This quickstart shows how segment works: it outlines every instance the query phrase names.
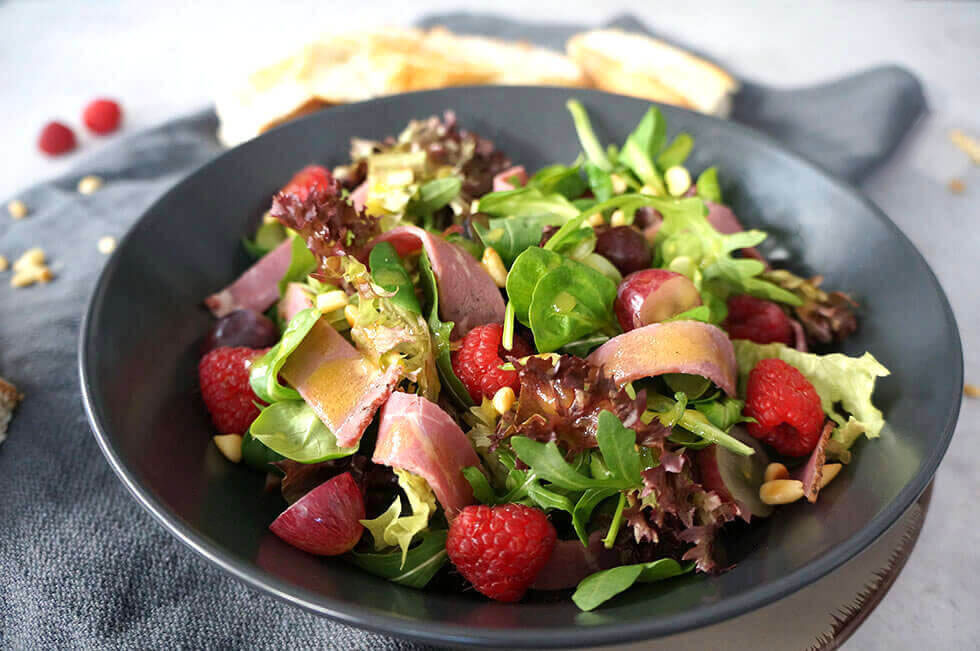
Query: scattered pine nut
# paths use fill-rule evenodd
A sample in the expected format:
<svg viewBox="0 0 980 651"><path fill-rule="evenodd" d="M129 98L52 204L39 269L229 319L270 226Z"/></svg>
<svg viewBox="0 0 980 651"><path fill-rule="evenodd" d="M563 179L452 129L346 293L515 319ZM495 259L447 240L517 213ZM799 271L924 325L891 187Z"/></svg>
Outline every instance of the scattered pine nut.
<svg viewBox="0 0 980 651"><path fill-rule="evenodd" d="M626 218L623 210L619 209L611 213L610 220L610 225L614 227L622 226L626 225Z"/></svg>
<svg viewBox="0 0 980 651"><path fill-rule="evenodd" d="M832 481L839 473L842 468L842 464L838 463L828 464L823 466L820 487L822 489Z"/></svg>
<svg viewBox="0 0 980 651"><path fill-rule="evenodd" d="M966 153L972 160L975 164L980 164L980 142L972 138L959 129L956 129L950 132L950 139L954 145Z"/></svg>
<svg viewBox="0 0 980 651"><path fill-rule="evenodd" d="M967 397L972 398L980 398L980 388L979 386L967 383L964 386L964 393Z"/></svg>
<svg viewBox="0 0 980 651"><path fill-rule="evenodd" d="M6 271L9 267L9 262L5 256L0 255L0 272Z"/></svg>
<svg viewBox="0 0 980 651"><path fill-rule="evenodd" d="M499 389L495 394L492 401L495 410L502 415L511 410L516 398L515 393L511 387L506 386Z"/></svg>
<svg viewBox="0 0 980 651"><path fill-rule="evenodd" d="M44 265L46 260L45 255L42 249L38 247L34 247L24 252L13 264L14 271L22 271L30 268Z"/></svg>
<svg viewBox="0 0 980 651"><path fill-rule="evenodd" d="M79 180L77 187L78 192L84 195L91 195L102 187L104 180L97 176L89 175Z"/></svg>
<svg viewBox="0 0 980 651"><path fill-rule="evenodd" d="M803 485L801 481L788 479L780 479L763 483L759 490L760 499L765 503L771 505L779 505L792 503L797 501L803 497L804 493Z"/></svg>
<svg viewBox="0 0 980 651"><path fill-rule="evenodd" d="M103 254L107 255L113 252L116 247L116 239L111 236L105 236L100 238L97 245L99 251Z"/></svg>
<svg viewBox="0 0 980 651"><path fill-rule="evenodd" d="M681 197L690 187L692 182L690 174L686 168L682 166L674 166L666 170L664 177L668 190L669 194L675 197Z"/></svg>
<svg viewBox="0 0 980 651"><path fill-rule="evenodd" d="M955 178L949 181L948 187L949 191L953 194L962 194L965 190L965 183L961 179Z"/></svg>
<svg viewBox="0 0 980 651"><path fill-rule="evenodd" d="M482 257L481 264L494 281L497 286L501 288L505 286L507 277L507 270L498 252L492 247L486 247Z"/></svg>
<svg viewBox="0 0 980 651"><path fill-rule="evenodd" d="M53 274L48 267L41 266L28 267L14 273L10 282L11 287L20 288L39 283L45 284L49 282L53 279Z"/></svg>
<svg viewBox="0 0 980 651"><path fill-rule="evenodd" d="M29 211L27 206L23 201L16 199L9 202L7 206L8 211L11 217L16 220L20 220L27 216Z"/></svg>
<svg viewBox="0 0 980 651"><path fill-rule="evenodd" d="M788 470L784 464L776 462L769 464L766 468L764 474L764 481L767 482L782 479L789 479L789 474Z"/></svg>
<svg viewBox="0 0 980 651"><path fill-rule="evenodd" d="M233 463L239 463L242 459L242 446L243 436L236 434L214 435L213 440L216 446L219 450L227 459Z"/></svg>

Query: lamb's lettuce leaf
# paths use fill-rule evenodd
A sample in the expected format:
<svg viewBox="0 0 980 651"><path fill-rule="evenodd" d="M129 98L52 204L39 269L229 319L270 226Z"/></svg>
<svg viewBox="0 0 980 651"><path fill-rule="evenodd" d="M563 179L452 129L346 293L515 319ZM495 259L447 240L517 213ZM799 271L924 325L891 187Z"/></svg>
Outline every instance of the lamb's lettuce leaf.
<svg viewBox="0 0 980 651"><path fill-rule="evenodd" d="M322 315L314 308L309 308L294 315L285 330L280 341L265 354L252 363L249 380L252 389L260 400L269 403L285 400L300 400L300 394L294 389L282 385L279 380L279 373L288 358L304 339Z"/></svg>
<svg viewBox="0 0 980 651"><path fill-rule="evenodd" d="M357 451L357 446L343 447L339 445L333 433L323 424L310 406L304 400L284 400L265 407L250 427L251 436L274 452L294 461L309 464L349 456Z"/></svg>

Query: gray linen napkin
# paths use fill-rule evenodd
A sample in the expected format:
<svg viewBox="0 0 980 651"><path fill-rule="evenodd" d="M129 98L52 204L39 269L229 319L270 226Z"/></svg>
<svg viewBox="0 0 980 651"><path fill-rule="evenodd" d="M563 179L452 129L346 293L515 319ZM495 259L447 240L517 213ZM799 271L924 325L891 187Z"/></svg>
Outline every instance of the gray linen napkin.
<svg viewBox="0 0 980 651"><path fill-rule="evenodd" d="M33 245L45 248L57 277L50 285L18 290L9 287L9 272L0 276L0 374L17 384L26 395L0 451L0 648L267 648L300 647L416 649L420 645L346 627L286 605L235 582L176 541L130 498L101 456L83 414L77 377L77 333L82 312L104 260L95 245L102 235L121 236L157 197L183 176L219 152L214 113L208 110L126 138L85 163L84 169L19 194L33 212L21 222L0 218L0 253L11 259ZM918 80L899 68L878 68L815 89L775 90L746 82L736 102L733 118L770 134L839 175L856 182L887 157L925 108ZM452 14L428 17L423 24L443 24L457 31L523 39L558 48L581 26L528 24L482 15ZM81 196L74 190L79 177L96 173L107 185L93 196ZM628 29L646 29L630 16L613 22Z"/></svg>

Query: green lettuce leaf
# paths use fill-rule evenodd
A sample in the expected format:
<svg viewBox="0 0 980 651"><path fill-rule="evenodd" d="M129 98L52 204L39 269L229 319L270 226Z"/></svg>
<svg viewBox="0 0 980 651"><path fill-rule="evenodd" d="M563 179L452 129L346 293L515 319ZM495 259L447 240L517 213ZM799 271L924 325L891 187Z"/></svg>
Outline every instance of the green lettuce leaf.
<svg viewBox="0 0 980 651"><path fill-rule="evenodd" d="M385 513L373 519L360 521L363 526L371 533L376 551L389 547L399 546L402 552L402 567L404 567L411 544L416 535L427 530L431 516L436 512L436 497L425 479L400 469L393 470L398 478L398 484L408 498L411 509L411 515L401 515L402 505L401 497L397 496Z"/></svg>
<svg viewBox="0 0 980 651"><path fill-rule="evenodd" d="M739 371L740 383L743 387L751 370L762 359L777 358L798 369L813 385L820 397L823 410L838 425L832 438L842 444L845 449L850 447L862 433L870 439L878 437L884 424L883 413L872 404L872 396L876 379L890 375L889 371L868 352L856 359L839 353L824 355L801 352L778 343L762 345L745 340L733 340ZM835 406L839 403L848 416L840 412Z"/></svg>
<svg viewBox="0 0 980 651"><path fill-rule="evenodd" d="M293 237L291 247L291 257L290 264L286 272L279 282L279 296L283 295L287 286L290 282L303 282L309 274L316 270L318 265L315 257L306 244L302 237Z"/></svg>
<svg viewBox="0 0 980 651"><path fill-rule="evenodd" d="M580 197L588 187L580 172L581 166L577 163L571 166L556 164L542 168L529 179L527 186L536 188L545 194L558 194L570 200Z"/></svg>

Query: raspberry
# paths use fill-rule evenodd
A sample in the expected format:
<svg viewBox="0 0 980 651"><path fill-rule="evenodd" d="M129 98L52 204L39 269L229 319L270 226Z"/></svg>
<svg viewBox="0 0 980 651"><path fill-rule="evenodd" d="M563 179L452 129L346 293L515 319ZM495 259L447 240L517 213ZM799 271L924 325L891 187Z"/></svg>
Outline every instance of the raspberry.
<svg viewBox="0 0 980 651"><path fill-rule="evenodd" d="M66 153L76 148L76 140L73 131L67 126L60 122L53 121L45 125L39 137L38 145L43 153L54 156Z"/></svg>
<svg viewBox="0 0 980 651"><path fill-rule="evenodd" d="M220 347L213 350L203 357L199 364L199 377L202 396L215 426L220 433L244 434L259 414L259 409L252 403L258 399L249 385L249 374L252 361L266 351L242 347Z"/></svg>
<svg viewBox="0 0 980 651"><path fill-rule="evenodd" d="M283 193L296 195L302 201L306 201L312 188L319 185L322 189L326 189L331 186L333 179L332 174L325 168L321 166L311 165L299 171L281 190Z"/></svg>
<svg viewBox="0 0 980 651"><path fill-rule="evenodd" d="M473 329L463 337L461 349L453 352L451 358L453 370L466 388L474 402L480 403L483 397L492 398L499 389L508 386L516 391L519 387L519 377L517 371L503 370L499 368L504 362L503 356L520 358L532 354L530 347L524 340L515 335L512 351L506 351L501 345L503 333L502 324L487 324Z"/></svg>
<svg viewBox="0 0 980 651"><path fill-rule="evenodd" d="M778 342L790 345L793 341L794 335L790 319L776 303L746 295L731 297L728 302L728 315L723 324L732 339L745 339L762 344Z"/></svg>
<svg viewBox="0 0 980 651"><path fill-rule="evenodd" d="M518 503L492 507L481 505L466 507L451 523L446 544L448 556L462 575L481 593L497 601L510 602L518 601L548 561L556 543L556 531L542 511Z"/></svg>
<svg viewBox="0 0 980 651"><path fill-rule="evenodd" d="M764 359L757 363L748 378L744 415L754 418L757 422L747 425L750 434L775 448L780 454L788 456L804 456L812 452L820 438L825 418L819 397L813 385L797 369L778 359Z"/></svg>
<svg viewBox="0 0 980 651"><path fill-rule="evenodd" d="M110 133L116 130L120 125L122 114L121 108L117 102L107 99L96 99L88 104L83 111L83 122L92 132L102 135Z"/></svg>

